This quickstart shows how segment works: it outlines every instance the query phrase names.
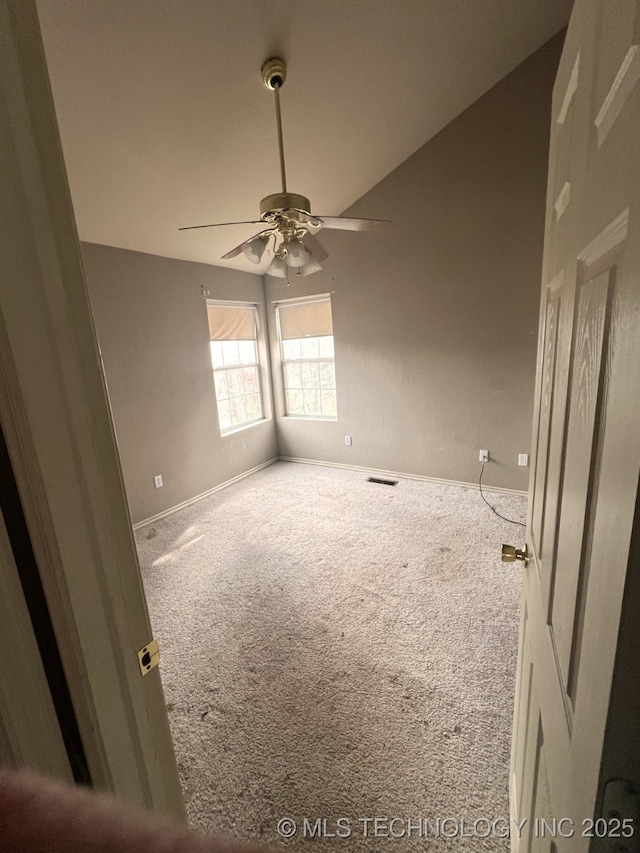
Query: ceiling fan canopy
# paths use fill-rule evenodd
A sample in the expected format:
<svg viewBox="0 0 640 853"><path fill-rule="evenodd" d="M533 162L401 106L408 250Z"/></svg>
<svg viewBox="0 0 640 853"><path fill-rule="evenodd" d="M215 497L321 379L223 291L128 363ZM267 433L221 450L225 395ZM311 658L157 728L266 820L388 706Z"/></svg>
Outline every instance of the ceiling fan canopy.
<svg viewBox="0 0 640 853"><path fill-rule="evenodd" d="M241 222L217 223L183 227L178 230L186 230L244 224L265 224L269 227L246 240L225 254L222 259L231 259L242 253L254 263L260 264L264 256L271 257L271 262L265 273L288 279L289 268L295 269L297 275L308 275L321 269L320 261L325 260L329 255L314 235L323 228L357 231L386 231L392 226L388 220L374 220L312 215L310 200L303 195L287 191L280 102L279 92L287 77L286 63L281 58L273 57L264 62L261 71L264 87L274 92L277 125L282 191L267 196L260 201L260 219Z"/></svg>

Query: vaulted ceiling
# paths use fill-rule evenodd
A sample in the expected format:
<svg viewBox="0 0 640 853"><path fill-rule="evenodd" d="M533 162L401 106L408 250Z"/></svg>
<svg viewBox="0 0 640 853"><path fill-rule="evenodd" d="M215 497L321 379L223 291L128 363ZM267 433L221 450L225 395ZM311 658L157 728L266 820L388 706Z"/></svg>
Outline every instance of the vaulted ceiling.
<svg viewBox="0 0 640 853"><path fill-rule="evenodd" d="M79 232L83 240L168 256L257 271L243 256L226 263L219 256L255 232L255 225L180 232L178 226L258 218L260 198L281 190L273 96L262 84L260 70L264 59L277 54L287 61L289 75L281 94L288 189L310 197L314 214L338 215L567 24L572 0L200 0L38 0L38 9Z"/></svg>

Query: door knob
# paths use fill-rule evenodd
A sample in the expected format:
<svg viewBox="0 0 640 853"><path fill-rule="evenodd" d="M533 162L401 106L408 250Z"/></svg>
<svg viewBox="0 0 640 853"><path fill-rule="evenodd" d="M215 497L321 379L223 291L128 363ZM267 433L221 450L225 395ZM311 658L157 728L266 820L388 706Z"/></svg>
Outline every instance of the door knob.
<svg viewBox="0 0 640 853"><path fill-rule="evenodd" d="M529 556L526 545L523 549L518 549L511 545L503 544L502 547L502 557L501 555L502 562L512 562L521 561L526 564L528 562Z"/></svg>

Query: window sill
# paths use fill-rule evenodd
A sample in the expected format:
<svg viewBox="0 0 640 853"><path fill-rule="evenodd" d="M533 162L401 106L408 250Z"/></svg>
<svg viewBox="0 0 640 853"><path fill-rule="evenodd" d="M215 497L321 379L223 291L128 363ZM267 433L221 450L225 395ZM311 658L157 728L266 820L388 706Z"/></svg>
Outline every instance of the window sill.
<svg viewBox="0 0 640 853"><path fill-rule="evenodd" d="M338 421L337 417L308 416L282 415L282 418L288 420L312 421L319 422L324 422L335 423Z"/></svg>
<svg viewBox="0 0 640 853"><path fill-rule="evenodd" d="M272 419L270 418L262 418L262 419L230 429L220 433L221 437L223 438L243 431L260 425L266 423Z"/></svg>

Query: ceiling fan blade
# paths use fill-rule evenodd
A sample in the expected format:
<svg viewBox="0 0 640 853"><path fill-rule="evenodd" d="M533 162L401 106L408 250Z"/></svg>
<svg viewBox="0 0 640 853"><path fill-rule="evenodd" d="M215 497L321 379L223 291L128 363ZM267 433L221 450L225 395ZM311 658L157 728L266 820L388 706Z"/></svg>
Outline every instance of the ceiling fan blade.
<svg viewBox="0 0 640 853"><path fill-rule="evenodd" d="M323 227L330 229L356 231L388 231L391 227L391 222L387 220L361 219L342 217L323 216L319 215L312 218L322 221Z"/></svg>
<svg viewBox="0 0 640 853"><path fill-rule="evenodd" d="M263 220L254 220L252 221L245 221L231 222L208 224L182 227L178 229L179 231L186 230L190 230L204 228L216 227L233 225L256 224L263 224Z"/></svg>
<svg viewBox="0 0 640 853"><path fill-rule="evenodd" d="M238 256L242 251L244 246L249 243L255 239L264 235L270 235L273 233L273 229L268 229L254 235L243 242L222 256L222 259L231 259Z"/></svg>
<svg viewBox="0 0 640 853"><path fill-rule="evenodd" d="M303 236L301 241L305 247L316 260L320 262L324 261L329 256L326 250L322 245L311 233L308 233Z"/></svg>

